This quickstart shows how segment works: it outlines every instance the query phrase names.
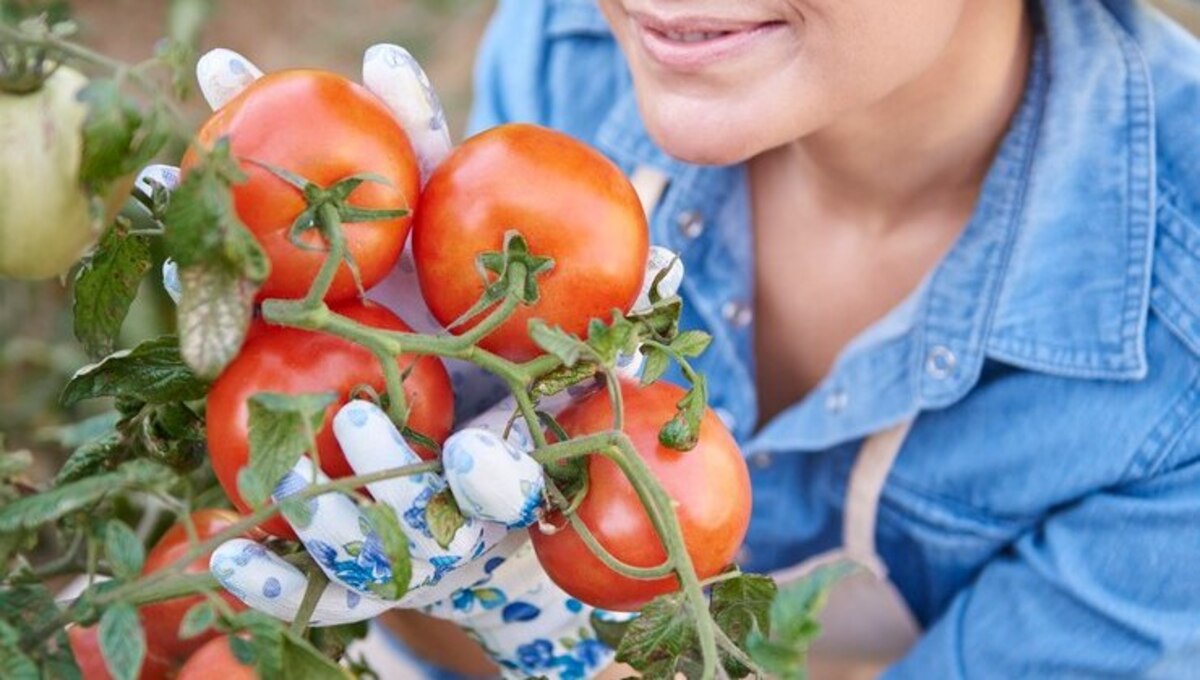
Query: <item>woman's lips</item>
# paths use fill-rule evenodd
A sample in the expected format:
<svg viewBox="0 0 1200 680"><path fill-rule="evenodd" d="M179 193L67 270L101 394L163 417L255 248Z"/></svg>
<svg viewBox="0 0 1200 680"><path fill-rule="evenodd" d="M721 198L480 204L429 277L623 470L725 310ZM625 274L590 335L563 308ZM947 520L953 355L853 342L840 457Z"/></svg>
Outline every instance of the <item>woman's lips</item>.
<svg viewBox="0 0 1200 680"><path fill-rule="evenodd" d="M785 26L784 22L734 22L700 18L692 19L666 20L643 14L633 14L632 19L644 50L653 60L671 69L683 71L696 71L744 51Z"/></svg>

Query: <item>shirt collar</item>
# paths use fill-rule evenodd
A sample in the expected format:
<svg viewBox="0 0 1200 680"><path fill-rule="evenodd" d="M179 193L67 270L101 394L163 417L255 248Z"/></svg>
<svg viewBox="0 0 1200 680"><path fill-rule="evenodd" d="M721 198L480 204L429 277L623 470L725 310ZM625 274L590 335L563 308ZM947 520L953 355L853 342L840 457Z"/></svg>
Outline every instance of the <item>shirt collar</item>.
<svg viewBox="0 0 1200 680"><path fill-rule="evenodd" d="M934 275L926 308L932 342L944 339L974 346L962 359L977 360L987 356L1033 370L1074 377L1132 379L1146 373L1143 337L1147 317L1155 207L1153 102L1150 79L1139 48L1099 0L1079 2L1041 2L1042 26L1024 103L1001 146L971 224ZM627 86L598 133L597 144L625 166L650 165L667 173L677 185L703 184L706 197L728 194L729 179L739 176L721 168L698 168L670 158L653 143L641 122L632 88ZM940 380L934 402L960 390ZM668 232L656 235L672 245L680 235ZM961 365L962 373L969 377L971 365Z"/></svg>

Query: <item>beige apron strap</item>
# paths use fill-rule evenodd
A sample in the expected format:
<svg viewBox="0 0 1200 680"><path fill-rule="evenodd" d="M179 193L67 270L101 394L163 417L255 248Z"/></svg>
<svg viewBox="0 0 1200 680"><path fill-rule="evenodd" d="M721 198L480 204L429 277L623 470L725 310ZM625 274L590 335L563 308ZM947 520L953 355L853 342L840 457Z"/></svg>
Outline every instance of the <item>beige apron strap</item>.
<svg viewBox="0 0 1200 680"><path fill-rule="evenodd" d="M650 166L643 165L636 168L632 175L630 180L642 204L647 219L651 218L666 188L669 179L667 174Z"/></svg>
<svg viewBox="0 0 1200 680"><path fill-rule="evenodd" d="M885 579L887 570L885 565L876 553L875 530L879 502L884 484L912 424L910 419L871 436L864 442L850 474L845 505L843 528L843 545L844 555L860 563L881 579Z"/></svg>

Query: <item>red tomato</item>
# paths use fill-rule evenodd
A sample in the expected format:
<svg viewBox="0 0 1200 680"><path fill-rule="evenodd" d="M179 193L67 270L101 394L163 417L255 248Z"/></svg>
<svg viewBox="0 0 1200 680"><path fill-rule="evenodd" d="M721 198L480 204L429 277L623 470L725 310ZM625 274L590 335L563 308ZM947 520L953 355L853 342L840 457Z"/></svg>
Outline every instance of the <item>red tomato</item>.
<svg viewBox="0 0 1200 680"><path fill-rule="evenodd" d="M203 596L196 595L146 605L140 608L140 616L144 626L148 650L178 663L183 661L194 651L219 633L211 630L197 637L186 639L179 639L180 626L187 611L203 600ZM187 531L181 522L169 529L148 553L142 574L149 574L170 566L190 549ZM219 533L238 521L241 517L233 511L217 509L202 509L191 514L198 540L203 541ZM184 573L208 573L209 552L194 560L184 568ZM222 597L237 611L245 609L244 605L229 593L221 592Z"/></svg>
<svg viewBox="0 0 1200 680"><path fill-rule="evenodd" d="M193 654L184 665L175 680L258 680L258 675L253 666L242 664L233 653L229 645L229 636L221 636L210 641Z"/></svg>
<svg viewBox="0 0 1200 680"><path fill-rule="evenodd" d="M358 386L369 385L382 393L385 383L378 360L364 347L327 334L280 327L266 327L257 331L210 389L207 399L206 428L212 465L227 495L242 512L250 510L237 491L237 473L248 463L248 399L258 392L305 394L335 391L340 397L328 410L324 427L316 436L323 470L334 479L353 474L338 445L331 426L333 414L348 401L350 392ZM408 427L440 443L449 435L453 417L453 396L447 372L438 358L403 356L398 359L402 372L413 366L404 384L410 412ZM409 328L404 322L382 306L356 302L333 309L367 326L408 332ZM262 525L263 530L280 537L295 538L295 534L281 517L277 516ZM435 452L416 449L426 460L435 457Z"/></svg>
<svg viewBox="0 0 1200 680"><path fill-rule="evenodd" d="M194 144L209 149L219 138L229 136L232 152L248 179L232 188L237 213L264 248L271 262L270 275L257 298L303 298L325 258L325 253L299 249L288 240L288 230L306 206L299 191L253 161L289 170L325 188L353 174L374 173L389 183L364 182L348 198L354 206L371 209L413 209L419 194L419 170L407 135L382 102L364 88L336 74L312 70L293 70L270 73L256 81L215 113L201 128ZM346 225L347 245L360 269L364 286L369 288L383 279L399 258L409 231L410 217ZM343 264L326 296L327 302L354 298L356 290L350 270ZM185 156L181 165L184 175L197 161L194 147ZM315 230L304 234L304 242L320 247L324 242Z"/></svg>
<svg viewBox="0 0 1200 680"><path fill-rule="evenodd" d="M641 287L649 245L648 228L635 190L617 167L598 152L564 134L531 125L511 124L489 130L466 141L433 173L423 192L413 228L413 251L422 294L434 316L445 326L456 320L476 302L485 288L475 264L479 252L502 250L505 232L515 229L524 235L533 254L554 258L555 268L538 278L542 298L534 307L522 307L480 345L513 360L526 360L541 353L526 333L529 319L537 317L583 337L591 317L608 318L615 307L626 312L635 301ZM469 329L469 325L456 328L456 333Z"/></svg>
<svg viewBox="0 0 1200 680"><path fill-rule="evenodd" d="M660 427L674 416L676 403L685 395L683 389L662 381L643 388L632 382L622 383L625 417L624 429L639 454L673 500L689 554L701 580L718 574L731 562L747 531L751 506L751 490L748 470L732 435L710 409L703 417L698 446L685 453L662 446L657 439ZM552 580L567 593L588 604L609 610L636 611L656 596L677 590L678 584L674 576L653 580L636 580L615 573L594 556L564 518L552 513L548 519L562 530L552 534L542 533L536 525L529 530L538 559ZM614 462L595 454L588 459L589 491L576 512L602 545L620 560L635 566L649 567L661 564L667 555L634 489ZM607 391L598 391L569 406L557 419L571 437L609 430L612 426L612 412Z"/></svg>
<svg viewBox="0 0 1200 680"><path fill-rule="evenodd" d="M98 637L99 626L84 627L73 625L67 628L69 644L76 662L80 669L83 680L112 680L101 652ZM170 677L170 665L165 659L158 656L153 651L148 651L139 674L139 680L163 680Z"/></svg>

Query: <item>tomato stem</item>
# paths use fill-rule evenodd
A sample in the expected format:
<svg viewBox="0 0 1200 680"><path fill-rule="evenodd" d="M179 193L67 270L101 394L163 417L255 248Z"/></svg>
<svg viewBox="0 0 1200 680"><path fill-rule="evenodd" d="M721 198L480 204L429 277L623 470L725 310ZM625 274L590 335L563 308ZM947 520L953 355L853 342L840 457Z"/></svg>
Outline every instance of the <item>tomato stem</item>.
<svg viewBox="0 0 1200 680"><path fill-rule="evenodd" d="M297 612L290 625L291 631L299 636L304 635L321 596L325 590L329 580L321 568L314 565L307 570L307 582L305 592Z"/></svg>

